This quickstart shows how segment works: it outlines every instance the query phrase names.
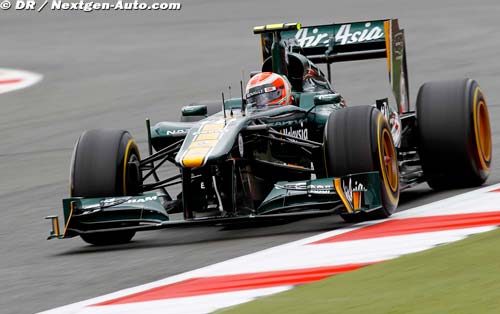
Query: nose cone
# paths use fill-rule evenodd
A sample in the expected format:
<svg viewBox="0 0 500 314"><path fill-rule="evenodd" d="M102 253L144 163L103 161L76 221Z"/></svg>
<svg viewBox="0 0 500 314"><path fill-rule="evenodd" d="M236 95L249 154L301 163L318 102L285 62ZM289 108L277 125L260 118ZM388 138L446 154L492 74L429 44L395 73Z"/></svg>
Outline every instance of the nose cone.
<svg viewBox="0 0 500 314"><path fill-rule="evenodd" d="M210 154L218 144L223 136L226 125L225 120L221 120L204 122L198 127L191 129L179 152L177 161L184 167L189 168L194 168L203 166L209 158Z"/></svg>

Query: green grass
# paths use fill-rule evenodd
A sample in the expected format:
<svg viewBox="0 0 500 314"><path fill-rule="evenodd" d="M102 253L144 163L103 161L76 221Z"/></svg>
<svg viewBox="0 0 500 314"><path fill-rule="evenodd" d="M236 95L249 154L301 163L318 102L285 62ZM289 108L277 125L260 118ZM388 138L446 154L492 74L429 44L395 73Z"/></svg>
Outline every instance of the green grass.
<svg viewBox="0 0 500 314"><path fill-rule="evenodd" d="M288 291L238 306L221 310L217 313L259 313L264 314L275 313L343 313L391 314L402 313L454 313L500 313L500 229L473 236L464 240L363 268L352 272L334 276L322 281L300 286Z"/></svg>

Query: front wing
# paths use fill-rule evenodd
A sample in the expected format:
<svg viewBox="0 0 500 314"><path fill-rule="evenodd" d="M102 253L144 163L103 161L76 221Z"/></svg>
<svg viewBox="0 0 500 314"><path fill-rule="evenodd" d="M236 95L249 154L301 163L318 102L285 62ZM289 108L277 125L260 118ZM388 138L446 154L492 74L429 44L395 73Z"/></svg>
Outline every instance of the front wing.
<svg viewBox="0 0 500 314"><path fill-rule="evenodd" d="M311 180L290 182L278 182L256 211L252 214L239 216L223 214L209 217L171 220L166 205L159 193L149 193L139 196L99 198L69 198L63 200L64 228L60 230L58 216L48 216L52 223L52 230L48 239L57 238L69 238L83 234L109 232L123 230L145 230L158 229L177 226L216 225L240 223L246 223L254 221L321 216L338 213L355 215L360 213L373 211L381 207L380 177L378 172L366 172L335 178L324 178Z"/></svg>

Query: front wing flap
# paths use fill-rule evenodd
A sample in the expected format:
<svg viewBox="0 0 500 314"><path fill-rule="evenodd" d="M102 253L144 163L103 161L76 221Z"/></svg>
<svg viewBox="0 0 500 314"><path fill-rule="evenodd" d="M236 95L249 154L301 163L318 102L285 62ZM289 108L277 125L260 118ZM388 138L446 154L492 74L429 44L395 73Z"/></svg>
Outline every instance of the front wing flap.
<svg viewBox="0 0 500 314"><path fill-rule="evenodd" d="M302 210L306 208L311 210L324 209L339 207L339 212L349 214L355 214L362 211L369 212L377 209L381 207L381 200L379 172L366 172L334 178L325 178L310 180L291 182L278 182L270 193L258 209L257 212L263 215L267 213L281 212Z"/></svg>
<svg viewBox="0 0 500 314"><path fill-rule="evenodd" d="M69 238L88 231L107 229L119 229L136 228L146 225L158 225L165 221L169 220L166 210L161 201L161 197L156 193L148 193L138 196L115 197L105 198L71 198L63 199L64 229L60 233L58 218L57 216L49 216L45 218L52 220L52 230L48 239L57 238Z"/></svg>

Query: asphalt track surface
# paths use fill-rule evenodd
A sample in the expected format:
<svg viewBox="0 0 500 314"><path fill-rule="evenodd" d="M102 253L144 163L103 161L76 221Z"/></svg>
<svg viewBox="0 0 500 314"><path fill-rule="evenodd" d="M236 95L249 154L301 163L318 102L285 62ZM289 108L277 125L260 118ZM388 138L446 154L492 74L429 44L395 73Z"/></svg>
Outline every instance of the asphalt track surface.
<svg viewBox="0 0 500 314"><path fill-rule="evenodd" d="M35 86L0 96L0 313L33 313L148 282L343 226L335 216L286 224L228 230L219 228L176 229L139 233L131 244L103 248L88 246L78 238L61 241L45 241L50 226L43 216L60 212L60 199L68 194L68 168L72 147L82 130L100 127L123 128L130 130L144 149L145 135L144 119L150 117L154 121L178 119L180 107L194 100L215 99L229 85L237 86L242 74L260 68L259 41L251 32L252 26L266 23L298 21L305 25L393 17L398 17L406 32L412 103L420 85L427 80L467 77L476 78L487 96L492 124L495 161L499 160L500 125L499 52L500 5L498 1L335 1L196 1L182 0L181 12L53 12L46 10L41 13L0 12L0 67L28 70L43 74L45 79ZM374 99L388 96L386 65L383 60L338 65L334 71L334 83L352 105L372 103ZM460 190L435 193L423 184L403 194L399 211L464 192ZM500 183L500 172L495 162L487 184Z"/></svg>

